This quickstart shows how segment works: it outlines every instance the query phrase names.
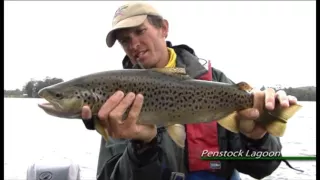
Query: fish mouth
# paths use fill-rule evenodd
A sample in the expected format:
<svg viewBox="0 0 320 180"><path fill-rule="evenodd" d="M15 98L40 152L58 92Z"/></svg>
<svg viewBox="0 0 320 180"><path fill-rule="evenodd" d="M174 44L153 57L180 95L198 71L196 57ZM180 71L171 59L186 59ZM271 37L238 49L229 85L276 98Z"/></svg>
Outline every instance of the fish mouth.
<svg viewBox="0 0 320 180"><path fill-rule="evenodd" d="M41 103L37 105L42 109L48 114L56 117L63 118L80 118L80 113L75 113L68 111L69 112L64 111L59 107L55 106L54 103L48 102L44 102L46 103Z"/></svg>
<svg viewBox="0 0 320 180"><path fill-rule="evenodd" d="M55 107L52 103L48 102L44 102L46 103L41 103L37 105L42 109L46 110L47 111L58 112L62 112L62 111Z"/></svg>

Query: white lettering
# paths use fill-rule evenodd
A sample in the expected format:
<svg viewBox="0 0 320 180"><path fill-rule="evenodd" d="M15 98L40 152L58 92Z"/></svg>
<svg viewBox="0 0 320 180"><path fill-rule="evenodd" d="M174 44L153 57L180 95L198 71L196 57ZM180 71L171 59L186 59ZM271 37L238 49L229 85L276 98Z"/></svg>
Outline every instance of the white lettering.
<svg viewBox="0 0 320 180"><path fill-rule="evenodd" d="M267 157L267 158L270 157L268 158L273 157L280 157L281 155L281 153L277 151L273 151L267 152L269 151L252 151L250 154L250 151L247 151L246 154L247 157L254 157L258 159L260 158Z"/></svg>
<svg viewBox="0 0 320 180"><path fill-rule="evenodd" d="M200 155L203 156L208 153L208 150L203 150L202 154Z"/></svg>

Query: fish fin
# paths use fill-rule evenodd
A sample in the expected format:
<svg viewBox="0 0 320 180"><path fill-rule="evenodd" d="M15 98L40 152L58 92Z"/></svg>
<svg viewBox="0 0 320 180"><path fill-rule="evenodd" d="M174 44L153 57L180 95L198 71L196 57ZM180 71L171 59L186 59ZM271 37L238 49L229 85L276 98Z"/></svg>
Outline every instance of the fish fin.
<svg viewBox="0 0 320 180"><path fill-rule="evenodd" d="M295 113L299 111L302 107L302 106L298 104L295 104L291 105L287 108L280 108L280 105L276 106L274 110L268 113L272 116L275 117L276 117L280 120L286 123L291 117L295 115Z"/></svg>
<svg viewBox="0 0 320 180"><path fill-rule="evenodd" d="M283 136L285 132L286 128L286 124L288 120L289 119L298 111L302 108L302 106L297 104L296 104L286 108L280 108L280 106L276 107L275 110L271 111L267 111L260 116L259 120L257 120L257 124L258 123L266 129L268 133L274 136L279 137ZM252 125L251 123L246 124L248 123L240 124L236 119L236 112L234 112L217 121L221 126L230 131L234 133L239 133L239 126L243 129L250 129ZM242 127L245 126L247 127Z"/></svg>
<svg viewBox="0 0 320 180"><path fill-rule="evenodd" d="M236 117L237 113L235 112L232 113L218 120L217 121L218 125L219 124L226 129L234 133L239 133L239 129L238 122L236 119Z"/></svg>
<svg viewBox="0 0 320 180"><path fill-rule="evenodd" d="M239 125L239 130L240 128L242 132L248 133L252 132L252 131L254 128L256 124L256 122L251 120L244 120L242 121L238 121Z"/></svg>
<svg viewBox="0 0 320 180"><path fill-rule="evenodd" d="M273 111L269 111L261 115L260 122L258 119L259 124L265 127L268 132L269 133L274 136L279 137L283 136L285 132L286 128L286 124L288 120L289 119L297 112L302 108L302 106L298 104L294 104L289 107L285 108L280 108L280 106L276 106L274 110Z"/></svg>
<svg viewBox="0 0 320 180"><path fill-rule="evenodd" d="M172 75L176 74L177 75L187 75L186 72L185 68L151 68L151 70L167 74Z"/></svg>
<svg viewBox="0 0 320 180"><path fill-rule="evenodd" d="M287 124L281 121L275 121L265 126L265 128L269 134L270 134L277 137L282 137L284 135L286 128Z"/></svg>
<svg viewBox="0 0 320 180"><path fill-rule="evenodd" d="M108 131L103 128L99 122L98 119L94 119L94 126L97 132L103 137L106 142L109 142L109 136Z"/></svg>
<svg viewBox="0 0 320 180"><path fill-rule="evenodd" d="M239 88L237 89L243 90L249 92L250 92L254 89L247 83L242 81L242 82L237 83L236 86Z"/></svg>
<svg viewBox="0 0 320 180"><path fill-rule="evenodd" d="M171 138L179 147L184 148L185 146L185 141L186 137L185 126L180 124L173 124L175 125L167 126L166 129L168 133L168 134Z"/></svg>

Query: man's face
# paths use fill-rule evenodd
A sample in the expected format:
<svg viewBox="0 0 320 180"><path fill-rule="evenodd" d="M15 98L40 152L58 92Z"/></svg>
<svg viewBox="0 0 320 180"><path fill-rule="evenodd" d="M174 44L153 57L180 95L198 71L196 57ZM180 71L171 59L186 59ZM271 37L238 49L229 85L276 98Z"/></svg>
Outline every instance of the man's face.
<svg viewBox="0 0 320 180"><path fill-rule="evenodd" d="M139 26L134 28L122 29L117 31L116 34L117 39L123 48L125 52L130 59L133 64L136 64L138 60L145 68L151 68L156 66L159 62L163 53L167 50L165 39L167 35L168 31L168 25L166 21L161 28L157 28L150 24L147 19L143 24Z"/></svg>

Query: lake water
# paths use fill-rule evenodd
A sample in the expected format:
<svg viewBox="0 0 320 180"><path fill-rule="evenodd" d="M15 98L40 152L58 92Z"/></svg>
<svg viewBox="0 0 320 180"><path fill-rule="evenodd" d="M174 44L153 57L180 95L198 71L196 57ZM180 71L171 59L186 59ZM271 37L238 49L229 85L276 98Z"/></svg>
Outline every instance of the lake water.
<svg viewBox="0 0 320 180"><path fill-rule="evenodd" d="M4 105L4 157L5 161L4 180L21 180L26 179L26 174L28 166L37 161L44 160L55 162L64 161L71 161L80 165L81 171L81 179L95 179L97 164L100 142L100 136L94 131L86 130L82 122L78 120L72 120L57 118L48 115L38 108L37 103L45 101L41 99L29 99L5 98ZM283 146L283 155L293 156L298 155L316 155L316 102L300 102L305 107L300 111L288 122L286 134L281 139ZM283 162L280 166L273 174L265 179L297 180L316 179L316 161L289 161L292 166L305 171L302 173L289 168ZM248 180L253 179L248 176L241 174L242 179Z"/></svg>

